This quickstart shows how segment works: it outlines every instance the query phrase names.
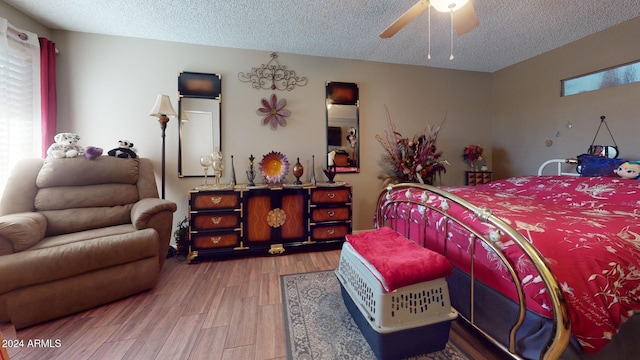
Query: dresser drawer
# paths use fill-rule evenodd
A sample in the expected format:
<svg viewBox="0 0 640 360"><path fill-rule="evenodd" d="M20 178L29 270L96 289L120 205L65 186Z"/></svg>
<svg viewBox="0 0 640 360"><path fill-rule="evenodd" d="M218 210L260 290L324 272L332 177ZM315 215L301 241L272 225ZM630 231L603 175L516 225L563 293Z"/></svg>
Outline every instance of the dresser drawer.
<svg viewBox="0 0 640 360"><path fill-rule="evenodd" d="M215 214L217 213L199 213L197 214L192 214L191 222L193 230L210 230L217 229L234 228L239 227L240 223L240 213Z"/></svg>
<svg viewBox="0 0 640 360"><path fill-rule="evenodd" d="M346 235L350 233L350 228L349 224L337 224L333 225L324 225L312 226L311 233L311 240L323 240L344 239Z"/></svg>
<svg viewBox="0 0 640 360"><path fill-rule="evenodd" d="M232 232L230 233L192 233L191 236L193 246L197 249L207 249L214 248L233 247L238 246L240 242L239 232Z"/></svg>
<svg viewBox="0 0 640 360"><path fill-rule="evenodd" d="M221 209L237 208L240 203L240 195L236 192L202 192L193 195L191 201L191 209L194 210Z"/></svg>
<svg viewBox="0 0 640 360"><path fill-rule="evenodd" d="M350 219L350 208L346 207L336 207L334 208L316 208L312 209L311 214L311 218L312 222L338 221L344 221Z"/></svg>
<svg viewBox="0 0 640 360"><path fill-rule="evenodd" d="M311 203L347 203L351 202L351 192L349 188L319 188L317 189L312 189L311 194Z"/></svg>

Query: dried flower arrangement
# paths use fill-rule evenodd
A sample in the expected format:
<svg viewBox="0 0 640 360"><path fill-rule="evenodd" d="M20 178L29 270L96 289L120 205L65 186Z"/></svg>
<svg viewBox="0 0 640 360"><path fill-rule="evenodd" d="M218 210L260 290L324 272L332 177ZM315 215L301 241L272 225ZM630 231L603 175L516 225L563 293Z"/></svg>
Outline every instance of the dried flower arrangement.
<svg viewBox="0 0 640 360"><path fill-rule="evenodd" d="M386 173L378 177L384 181L385 188L389 183L408 182L418 182L428 184L433 184L436 176L442 172L446 172L447 161L441 159L442 152L436 150L436 141L440 130L446 119L446 117L439 126L435 127L428 125L423 133L414 135L413 138L404 137L396 130L396 126L391 118L387 105L385 107L387 119L391 132L385 131L385 136L376 135L376 139L382 144L386 151L383 155L381 162L386 171Z"/></svg>

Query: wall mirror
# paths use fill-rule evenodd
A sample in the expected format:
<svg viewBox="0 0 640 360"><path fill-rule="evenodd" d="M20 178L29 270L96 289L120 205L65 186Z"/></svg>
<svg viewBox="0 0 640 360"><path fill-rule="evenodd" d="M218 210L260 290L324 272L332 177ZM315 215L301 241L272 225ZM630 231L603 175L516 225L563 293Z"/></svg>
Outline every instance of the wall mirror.
<svg viewBox="0 0 640 360"><path fill-rule="evenodd" d="M179 130L178 167L179 177L204 177L204 170L199 161L201 156L210 155L216 147L221 150L221 83L220 76L216 74L211 74L187 72L181 72L178 78L179 104Z"/></svg>
<svg viewBox="0 0 640 360"><path fill-rule="evenodd" d="M327 154L334 152L333 162L336 167L336 172L345 173L354 173L359 172L360 157L359 134L359 91L357 83L333 82L326 82L326 99Z"/></svg>

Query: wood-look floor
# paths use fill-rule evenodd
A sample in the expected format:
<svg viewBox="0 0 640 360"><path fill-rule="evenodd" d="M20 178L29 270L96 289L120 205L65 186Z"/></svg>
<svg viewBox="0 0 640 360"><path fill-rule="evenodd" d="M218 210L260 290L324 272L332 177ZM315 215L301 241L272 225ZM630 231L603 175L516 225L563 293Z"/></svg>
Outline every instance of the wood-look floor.
<svg viewBox="0 0 640 360"><path fill-rule="evenodd" d="M92 359L116 360L121 359L200 359L215 360L286 359L286 349L279 275L335 269L338 265L340 250L322 252L301 253L278 256L235 259L220 261L204 261L198 264L188 264L173 258L168 259L162 271L159 283L154 289L101 307L18 331L10 324L0 324L0 329L5 340L18 340L23 342L22 347L8 348L11 360ZM450 335L475 359L500 359L504 356L455 322ZM35 347L35 340L42 340L51 347Z"/></svg>

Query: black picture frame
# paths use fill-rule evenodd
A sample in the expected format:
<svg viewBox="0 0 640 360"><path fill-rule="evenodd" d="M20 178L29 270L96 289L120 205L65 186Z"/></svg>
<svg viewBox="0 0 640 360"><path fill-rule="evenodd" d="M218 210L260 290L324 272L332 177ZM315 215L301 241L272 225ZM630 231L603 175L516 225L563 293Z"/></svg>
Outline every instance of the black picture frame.
<svg viewBox="0 0 640 360"><path fill-rule="evenodd" d="M178 77L178 91L180 96L197 98L220 99L221 91L221 78L219 74L214 74L194 72L181 72Z"/></svg>

